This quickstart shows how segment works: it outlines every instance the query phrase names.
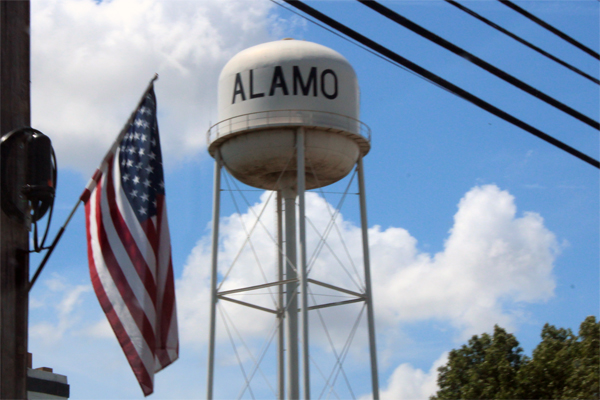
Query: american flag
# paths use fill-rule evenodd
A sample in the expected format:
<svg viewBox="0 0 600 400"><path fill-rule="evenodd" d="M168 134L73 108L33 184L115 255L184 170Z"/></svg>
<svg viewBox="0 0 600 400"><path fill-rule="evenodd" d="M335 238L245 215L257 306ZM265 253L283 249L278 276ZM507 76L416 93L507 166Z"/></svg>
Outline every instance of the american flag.
<svg viewBox="0 0 600 400"><path fill-rule="evenodd" d="M166 212L164 178L156 112L156 99L152 82L140 103L102 163L88 184L81 198L85 205L89 268L93 286L101 306L145 395L153 393L154 373L167 366L178 358L178 334L170 238Z"/></svg>

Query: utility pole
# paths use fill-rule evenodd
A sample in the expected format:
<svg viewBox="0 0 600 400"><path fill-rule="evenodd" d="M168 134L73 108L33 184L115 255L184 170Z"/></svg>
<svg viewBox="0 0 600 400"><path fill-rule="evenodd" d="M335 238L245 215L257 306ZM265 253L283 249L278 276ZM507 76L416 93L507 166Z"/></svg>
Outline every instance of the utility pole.
<svg viewBox="0 0 600 400"><path fill-rule="evenodd" d="M24 218L7 215L2 209L0 224L0 399L26 399L28 322L29 238L27 223ZM0 134L3 135L15 129L30 126L30 0L14 1L0 0L0 62L1 66L0 81ZM23 147L18 145L7 161L6 169L14 172L1 177L3 191L2 196L6 198L5 187L18 197L24 183L25 157Z"/></svg>

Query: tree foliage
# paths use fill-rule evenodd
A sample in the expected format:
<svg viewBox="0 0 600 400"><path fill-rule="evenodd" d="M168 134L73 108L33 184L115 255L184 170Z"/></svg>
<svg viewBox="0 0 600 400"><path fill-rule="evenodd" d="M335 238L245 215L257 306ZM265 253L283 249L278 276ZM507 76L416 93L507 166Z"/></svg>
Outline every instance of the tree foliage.
<svg viewBox="0 0 600 400"><path fill-rule="evenodd" d="M586 318L580 326L579 335L574 335L570 329L559 328L546 324L542 330L541 341L534 350L531 358L524 355L515 336L495 325L492 337L487 333L473 336L467 344L450 352L447 364L439 368L438 382L439 390L430 400L447 399L600 399L600 323L592 316Z"/></svg>

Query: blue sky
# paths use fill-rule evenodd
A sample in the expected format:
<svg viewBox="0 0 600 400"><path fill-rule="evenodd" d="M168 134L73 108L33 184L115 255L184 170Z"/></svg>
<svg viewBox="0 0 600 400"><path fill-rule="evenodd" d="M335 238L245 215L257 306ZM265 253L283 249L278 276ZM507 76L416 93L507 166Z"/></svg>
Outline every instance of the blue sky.
<svg viewBox="0 0 600 400"><path fill-rule="evenodd" d="M32 1L32 125L51 137L58 155L59 172L56 208L51 231L56 233L155 72L161 76L156 85L178 301L181 345L180 360L155 376L155 398L202 398L205 393L210 221L212 206L213 161L205 150L205 131L217 121L216 84L219 71L236 52L253 45L286 37L318 42L343 54L355 68L361 89L361 120L372 129L372 149L365 159L367 194L382 398L427 398L435 389L435 368L443 362L445 353L498 324L515 333L528 355L537 343L545 322L575 330L587 315L599 316L599 170L448 93L267 1L212 1L116 0L98 3L86 0ZM82 207L74 218L30 296L30 349L35 367L46 366L68 376L72 398L138 398L143 396L104 318L89 281ZM600 158L599 132L492 76L460 58L389 21L354 1L310 1L307 3L435 73L596 159ZM598 121L600 102L598 86L537 54L442 1L396 1L383 3L406 17ZM598 61L493 0L461 3L597 78ZM520 1L516 3L598 52L599 46L599 1ZM243 382L238 369L228 364L232 352L221 329L218 396L235 398ZM347 361L347 373L356 381L355 396L369 394L363 337L359 334ZM357 235L358 203L352 197L342 209L342 230L351 244ZM223 242L235 246L238 216L232 200L224 199ZM245 327L251 347L261 345L271 323L262 316ZM315 224L321 224L325 201L335 205L338 197L314 195L309 200ZM248 191L249 203L258 210L269 195ZM315 331L315 354L327 353L322 333ZM333 321L332 330L341 334L350 317ZM257 397L270 397L269 391L257 380ZM233 319L253 318L231 308ZM319 378L314 377L314 398L320 393ZM242 200L240 212L247 219L250 212ZM31 256L32 271L42 257ZM240 280L249 279L249 271L240 271ZM347 397L341 386L339 397Z"/></svg>

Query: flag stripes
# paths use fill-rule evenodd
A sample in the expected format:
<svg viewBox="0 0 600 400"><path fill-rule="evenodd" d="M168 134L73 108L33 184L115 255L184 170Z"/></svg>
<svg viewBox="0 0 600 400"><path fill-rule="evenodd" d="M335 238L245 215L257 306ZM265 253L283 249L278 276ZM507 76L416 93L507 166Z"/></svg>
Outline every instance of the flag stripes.
<svg viewBox="0 0 600 400"><path fill-rule="evenodd" d="M98 196L94 196L86 205L86 219L88 243L88 257L93 287L99 300L100 304L110 323L120 344L124 351L133 371L141 386L144 394L152 388L152 380L141 358L141 348L136 348L132 342L131 337L140 336L137 326L132 326L133 319L130 313L125 308L125 302L115 303L110 300L119 296L119 290L111 277L107 268L98 268L94 259L98 259L107 267L114 264L114 258L111 251L103 253L98 240L104 230L97 223L102 221L99 217L100 206ZM101 184L97 186L97 194L100 194ZM104 258L105 254L109 260Z"/></svg>
<svg viewBox="0 0 600 400"><path fill-rule="evenodd" d="M178 358L178 341L175 294L169 231L166 212L162 166L156 119L156 105L153 91L151 87L122 134L88 184L81 198L85 202L89 268L93 286L102 307L145 396L153 392L154 373L167 366Z"/></svg>

